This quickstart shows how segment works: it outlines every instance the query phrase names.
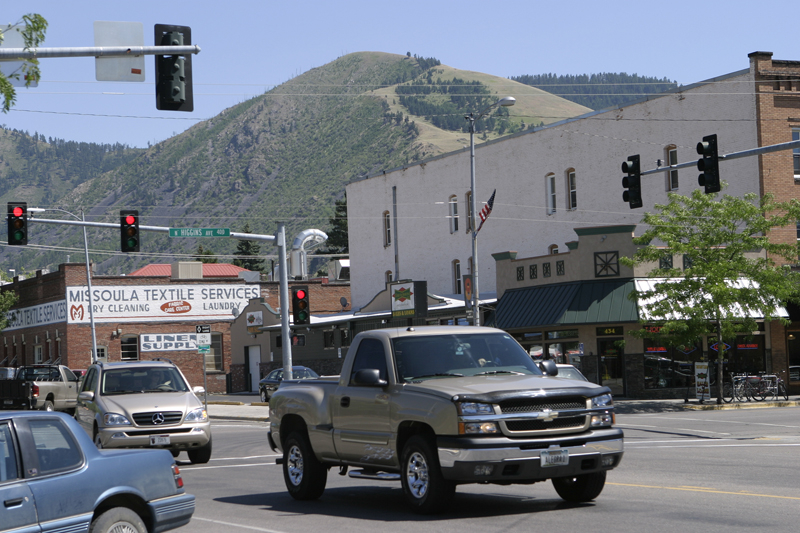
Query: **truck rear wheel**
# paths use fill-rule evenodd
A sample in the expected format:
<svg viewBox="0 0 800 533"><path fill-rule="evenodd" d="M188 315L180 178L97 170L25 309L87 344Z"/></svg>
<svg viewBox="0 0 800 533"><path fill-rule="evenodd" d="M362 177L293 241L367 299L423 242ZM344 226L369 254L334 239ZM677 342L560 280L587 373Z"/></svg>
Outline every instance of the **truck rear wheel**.
<svg viewBox="0 0 800 533"><path fill-rule="evenodd" d="M52 411L54 411L54 404L51 400L47 399L44 403L43 406L43 410L51 412Z"/></svg>
<svg viewBox="0 0 800 533"><path fill-rule="evenodd" d="M568 502L579 503L587 502L595 499L603 490L606 478L606 471L592 473L569 477L553 478L552 480L554 488L560 497Z"/></svg>
<svg viewBox="0 0 800 533"><path fill-rule="evenodd" d="M444 479L439 464L436 448L431 439L420 435L416 435L410 438L403 449L401 467L401 479L403 491L407 501L415 511L424 514L431 514L441 512L447 505L455 494L456 486L454 482Z"/></svg>
<svg viewBox="0 0 800 533"><path fill-rule="evenodd" d="M314 500L319 498L324 491L327 480L327 468L316 458L306 435L299 432L293 432L287 437L284 447L283 469L285 484L290 495L297 500Z"/></svg>

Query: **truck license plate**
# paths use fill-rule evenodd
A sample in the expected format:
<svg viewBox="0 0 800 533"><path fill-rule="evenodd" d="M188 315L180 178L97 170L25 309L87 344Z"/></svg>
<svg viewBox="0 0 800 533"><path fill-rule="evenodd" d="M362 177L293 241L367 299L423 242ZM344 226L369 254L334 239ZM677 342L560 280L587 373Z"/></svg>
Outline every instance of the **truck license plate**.
<svg viewBox="0 0 800 533"><path fill-rule="evenodd" d="M6 399L5 401L4 399L4 403L5 405L9 405L13 404L13 400Z"/></svg>
<svg viewBox="0 0 800 533"><path fill-rule="evenodd" d="M569 451L565 448L560 450L543 450L540 455L540 463L541 467L561 466L569 464Z"/></svg>
<svg viewBox="0 0 800 533"><path fill-rule="evenodd" d="M150 446L166 445L170 445L170 439L169 435L150 435Z"/></svg>

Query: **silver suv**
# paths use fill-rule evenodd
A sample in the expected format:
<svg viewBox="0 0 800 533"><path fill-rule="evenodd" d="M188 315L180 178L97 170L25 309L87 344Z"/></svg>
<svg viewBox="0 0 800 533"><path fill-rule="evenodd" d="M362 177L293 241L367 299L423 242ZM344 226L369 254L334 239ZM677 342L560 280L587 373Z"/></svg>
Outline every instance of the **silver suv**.
<svg viewBox="0 0 800 533"><path fill-rule="evenodd" d="M191 388L177 366L168 361L138 361L115 363L100 363L89 366L78 396L75 418L91 437L98 448L167 448L175 458L182 451L186 451L192 463L207 463L211 458L212 444L209 418L203 405L196 395L204 392L202 387Z"/></svg>

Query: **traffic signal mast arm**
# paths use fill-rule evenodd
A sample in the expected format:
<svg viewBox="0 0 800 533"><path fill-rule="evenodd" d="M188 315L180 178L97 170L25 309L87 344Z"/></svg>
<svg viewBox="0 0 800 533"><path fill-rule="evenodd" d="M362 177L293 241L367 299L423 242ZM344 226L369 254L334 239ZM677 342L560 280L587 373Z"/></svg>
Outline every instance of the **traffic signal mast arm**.
<svg viewBox="0 0 800 533"><path fill-rule="evenodd" d="M21 59L32 59L68 57L127 57L143 55L175 55L198 54L202 50L196 45L183 45L181 46L136 46L92 47L65 47L43 48L0 48L0 61L11 61Z"/></svg>

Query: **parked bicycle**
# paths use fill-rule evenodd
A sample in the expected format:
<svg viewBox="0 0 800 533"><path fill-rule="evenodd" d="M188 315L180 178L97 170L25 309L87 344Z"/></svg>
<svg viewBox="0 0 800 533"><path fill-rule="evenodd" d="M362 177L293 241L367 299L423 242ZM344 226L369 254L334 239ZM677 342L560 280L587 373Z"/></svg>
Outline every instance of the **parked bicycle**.
<svg viewBox="0 0 800 533"><path fill-rule="evenodd" d="M738 374L730 373L731 380L723 384L723 401L727 403L734 402L745 402L755 400L757 395L757 387L760 382L760 377L747 374L748 373Z"/></svg>
<svg viewBox="0 0 800 533"><path fill-rule="evenodd" d="M780 376L773 374L768 375L762 375L755 392L757 401L763 401L769 398L775 400L783 399L788 401L788 389L784 380Z"/></svg>

